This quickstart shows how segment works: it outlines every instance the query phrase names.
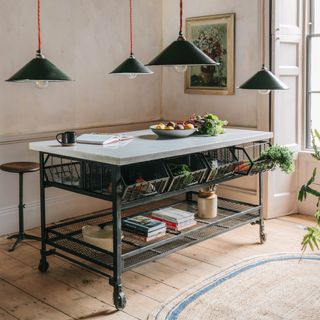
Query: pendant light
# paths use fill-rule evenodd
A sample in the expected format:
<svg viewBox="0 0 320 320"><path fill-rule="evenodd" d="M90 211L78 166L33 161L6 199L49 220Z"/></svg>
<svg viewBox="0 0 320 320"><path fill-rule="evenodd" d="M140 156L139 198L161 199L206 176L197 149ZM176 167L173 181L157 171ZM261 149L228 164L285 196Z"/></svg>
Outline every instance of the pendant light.
<svg viewBox="0 0 320 320"><path fill-rule="evenodd" d="M38 49L36 52L36 57L29 62L16 73L6 81L13 82L34 82L36 87L40 89L46 88L50 82L67 81L71 81L71 79L47 59L43 56L41 49L41 36L40 13L40 0L37 0L37 8L38 40Z"/></svg>
<svg viewBox="0 0 320 320"><path fill-rule="evenodd" d="M133 26L132 5L132 0L129 0L130 10L130 57L127 59L109 74L118 75L124 75L129 77L129 79L134 79L139 75L149 75L154 73L142 63L134 56L133 51Z"/></svg>
<svg viewBox="0 0 320 320"><path fill-rule="evenodd" d="M242 89L246 89L257 90L261 94L268 94L274 90L285 90L290 88L284 83L265 67L265 35L266 37L265 30L265 0L262 0L262 23L261 28L262 32L261 39L261 44L262 66L261 70L260 70L244 83L238 88Z"/></svg>
<svg viewBox="0 0 320 320"><path fill-rule="evenodd" d="M205 65L220 65L208 56L193 44L191 42L187 41L182 32L182 28L183 6L182 0L180 0L180 26L178 39L171 44L149 63L148 66L158 65L163 66L174 66L177 72L185 72L188 66Z"/></svg>

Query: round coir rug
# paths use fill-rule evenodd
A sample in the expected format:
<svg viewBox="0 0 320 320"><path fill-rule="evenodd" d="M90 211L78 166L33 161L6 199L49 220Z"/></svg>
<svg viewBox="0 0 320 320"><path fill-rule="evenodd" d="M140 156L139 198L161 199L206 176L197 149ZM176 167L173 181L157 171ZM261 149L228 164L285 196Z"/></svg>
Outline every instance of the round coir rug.
<svg viewBox="0 0 320 320"><path fill-rule="evenodd" d="M209 320L213 319L226 320L288 319L303 320L320 320L320 255L314 254L280 254L257 257L240 263L185 290L175 297L171 299L149 315L148 320Z"/></svg>

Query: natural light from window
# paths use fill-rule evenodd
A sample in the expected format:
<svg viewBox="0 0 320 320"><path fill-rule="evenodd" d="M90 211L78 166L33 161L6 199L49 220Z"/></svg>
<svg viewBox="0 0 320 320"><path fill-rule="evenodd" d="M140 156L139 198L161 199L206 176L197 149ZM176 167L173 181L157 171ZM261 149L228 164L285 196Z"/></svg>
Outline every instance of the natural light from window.
<svg viewBox="0 0 320 320"><path fill-rule="evenodd" d="M310 32L308 36L308 45L309 49L308 60L308 81L307 85L308 105L308 120L309 122L307 126L308 131L308 135L310 135L310 129L316 129L320 131L320 0L311 0L310 28ZM310 139L308 142L308 147L310 147Z"/></svg>

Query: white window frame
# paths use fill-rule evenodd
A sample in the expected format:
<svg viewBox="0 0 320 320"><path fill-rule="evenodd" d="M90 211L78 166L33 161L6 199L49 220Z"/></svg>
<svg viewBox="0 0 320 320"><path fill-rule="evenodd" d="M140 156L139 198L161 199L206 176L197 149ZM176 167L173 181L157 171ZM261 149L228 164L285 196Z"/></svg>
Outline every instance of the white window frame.
<svg viewBox="0 0 320 320"><path fill-rule="evenodd" d="M312 128L311 109L311 98L312 94L320 94L320 90L312 90L311 87L311 43L312 39L316 38L320 38L320 33L315 33L315 27L314 23L315 19L315 9L314 2L320 0L309 0L309 4L308 8L307 17L308 24L307 24L306 47L306 149L312 149L311 136L310 132Z"/></svg>

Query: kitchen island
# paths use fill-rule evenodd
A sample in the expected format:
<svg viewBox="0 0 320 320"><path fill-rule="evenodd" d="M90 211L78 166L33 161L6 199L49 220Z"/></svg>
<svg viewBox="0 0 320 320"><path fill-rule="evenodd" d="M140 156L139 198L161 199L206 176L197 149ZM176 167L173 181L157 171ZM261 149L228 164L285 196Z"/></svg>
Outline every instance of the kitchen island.
<svg viewBox="0 0 320 320"><path fill-rule="evenodd" d="M263 195L262 172L269 169L259 162L259 154L268 148L272 133L228 128L224 134L216 137L196 136L180 139L161 139L149 130L130 132L134 139L110 145L98 145L78 144L74 146L62 147L55 141L30 142L30 149L39 152L40 166L41 234L41 255L39 270L44 273L49 267L47 257L54 254L108 277L114 289L114 304L119 311L125 307L126 300L121 281L121 276L124 271L167 254L249 223L257 223L260 227L260 239L262 244L265 240L263 216ZM199 188L213 185L250 174L259 174L259 201L258 205L226 199L219 199L219 212L217 217L212 219L196 219L196 225L179 232L168 232L164 238L149 242L130 239L121 229L123 217L147 214L155 209L171 206L196 213L197 207L195 199ZM112 202L112 211L92 214L49 226L46 225L46 215L45 190L50 186ZM84 241L81 228L86 225L113 226L113 250L108 251ZM175 174L170 168L172 163L176 165L188 165L191 171L188 176ZM55 248L48 251L47 244Z"/></svg>

